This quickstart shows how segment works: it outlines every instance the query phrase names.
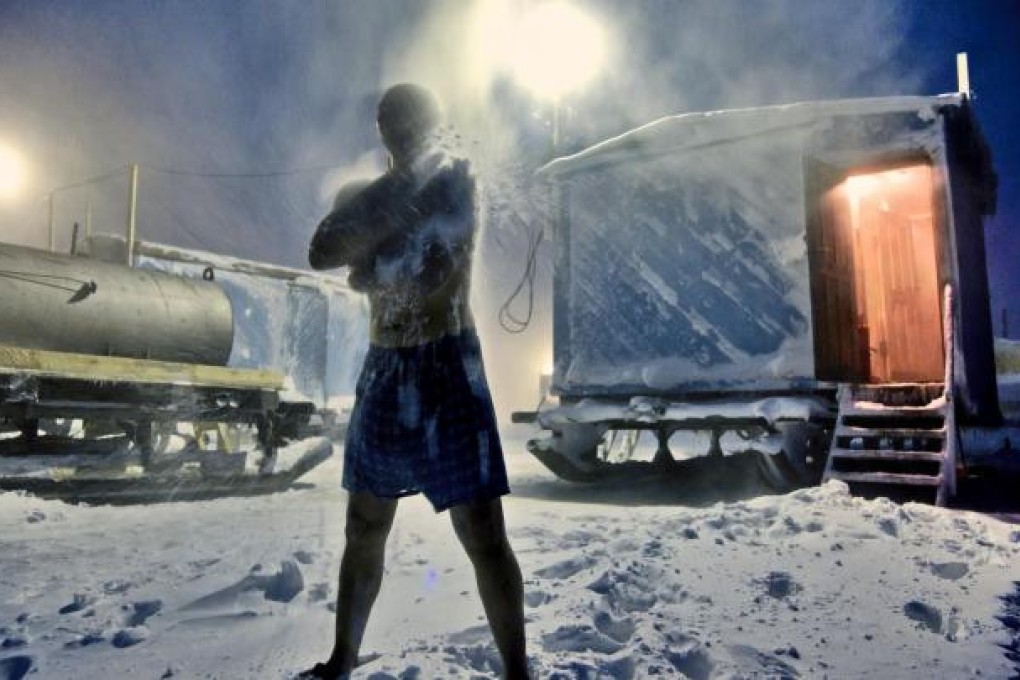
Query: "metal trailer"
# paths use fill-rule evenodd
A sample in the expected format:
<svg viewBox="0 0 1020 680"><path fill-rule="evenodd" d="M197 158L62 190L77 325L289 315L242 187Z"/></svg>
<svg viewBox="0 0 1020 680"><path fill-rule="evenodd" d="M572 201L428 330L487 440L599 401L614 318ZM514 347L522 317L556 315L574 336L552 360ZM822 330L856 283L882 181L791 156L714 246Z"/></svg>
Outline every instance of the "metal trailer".
<svg viewBox="0 0 1020 680"><path fill-rule="evenodd" d="M312 401L287 396L284 374L273 370L226 367L234 342L234 320L231 302L208 269L203 280L148 269L0 244L0 489L23 489L44 495L113 502L255 493L282 489L332 454L328 439L313 441L295 460L277 461L279 447L309 436L309 417L318 410ZM203 443L212 433L216 448Z"/></svg>
<svg viewBox="0 0 1020 680"><path fill-rule="evenodd" d="M674 466L669 439L682 429L711 432L708 456L721 456L723 435L737 436L746 448L761 451L762 472L780 489L839 478L864 493L907 493L943 504L954 492L960 427L999 423L982 217L995 211L995 177L989 153L966 95L828 101L667 117L548 164L538 172L549 181L556 203L553 327L554 368L550 399L535 413L515 414L516 421L535 419L548 435L529 442L529 450L562 479L589 480L612 474L614 461L628 463L628 451L610 451L619 431L648 430L657 436L658 448L649 466Z"/></svg>

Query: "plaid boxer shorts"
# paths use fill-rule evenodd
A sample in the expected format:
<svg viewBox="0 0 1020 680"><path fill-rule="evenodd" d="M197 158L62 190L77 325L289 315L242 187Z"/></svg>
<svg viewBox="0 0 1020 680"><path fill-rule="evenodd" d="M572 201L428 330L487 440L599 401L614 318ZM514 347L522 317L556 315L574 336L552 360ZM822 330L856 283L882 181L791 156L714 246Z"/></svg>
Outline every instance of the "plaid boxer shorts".
<svg viewBox="0 0 1020 680"><path fill-rule="evenodd" d="M378 497L396 498L423 492L437 513L459 504L491 500L510 492L491 396L485 377L479 340L473 329L418 346L393 348L370 345L356 388L356 399L346 437L342 486L351 493L368 490Z"/></svg>

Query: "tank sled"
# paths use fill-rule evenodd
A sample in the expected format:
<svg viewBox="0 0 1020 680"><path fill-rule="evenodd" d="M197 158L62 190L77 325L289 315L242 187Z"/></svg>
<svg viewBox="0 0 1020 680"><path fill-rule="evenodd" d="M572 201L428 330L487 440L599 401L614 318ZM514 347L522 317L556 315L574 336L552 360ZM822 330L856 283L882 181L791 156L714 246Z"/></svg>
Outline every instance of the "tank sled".
<svg viewBox="0 0 1020 680"><path fill-rule="evenodd" d="M0 490L24 490L42 496L89 502L121 503L208 498L226 495L248 495L283 490L332 454L331 442L318 436L309 422L317 412L312 402L282 400L283 375L269 371L118 357L107 357L0 346Z"/></svg>
<svg viewBox="0 0 1020 680"><path fill-rule="evenodd" d="M637 480L658 476L683 475L686 467L710 465L731 454L742 453L754 456L759 473L767 485L779 493L820 483L835 421L835 402L827 393L807 395L783 395L746 398L672 400L663 398L635 397L628 400L586 398L547 405L535 412L514 413L513 420L520 423L535 423L548 432L527 442L528 451L560 479L578 483ZM709 437L706 451L684 450L678 460L670 443L677 433L703 433ZM654 436L655 450L643 460L638 454L638 439L644 432Z"/></svg>

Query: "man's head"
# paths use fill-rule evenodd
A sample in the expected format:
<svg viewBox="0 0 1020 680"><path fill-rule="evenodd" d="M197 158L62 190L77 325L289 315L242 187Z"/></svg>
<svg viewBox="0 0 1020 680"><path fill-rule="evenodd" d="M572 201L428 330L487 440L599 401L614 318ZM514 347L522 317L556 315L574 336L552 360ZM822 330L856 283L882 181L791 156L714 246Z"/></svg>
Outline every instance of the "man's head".
<svg viewBox="0 0 1020 680"><path fill-rule="evenodd" d="M441 115L438 100L428 89L414 84L399 84L389 88L384 94L378 106L377 120L378 128L384 144L395 160L399 162L407 159L420 149L439 125Z"/></svg>

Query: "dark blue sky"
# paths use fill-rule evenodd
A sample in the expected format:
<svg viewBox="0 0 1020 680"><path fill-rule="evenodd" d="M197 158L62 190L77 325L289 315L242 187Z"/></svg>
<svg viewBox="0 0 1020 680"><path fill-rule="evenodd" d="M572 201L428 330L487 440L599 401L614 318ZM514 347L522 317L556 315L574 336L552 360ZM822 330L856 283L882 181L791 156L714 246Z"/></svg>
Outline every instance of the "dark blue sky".
<svg viewBox="0 0 1020 680"><path fill-rule="evenodd" d="M139 229L143 238L301 266L306 239L339 176L324 170L265 178L213 178L161 173L160 168L212 172L258 171L376 164L372 106L383 86L397 77L446 78L439 89L458 90L456 77L468 56L456 50L466 43L465 0L338 0L219 2L180 0L124 2L120 0L0 0L0 141L20 148L34 171L28 194L17 204L0 205L0 239L45 244L45 192L137 161L143 165ZM996 329L1001 331L999 309L1009 306L1014 338L1020 336L1020 182L1020 0L687 0L589 0L580 3L603 17L621 45L598 82L568 102L571 146L589 143L671 113L826 98L938 93L956 90L955 53L969 52L978 115L993 152L1000 179L999 213L987 227ZM90 203L98 230L121 231L124 218L124 175L57 194L58 244L67 242L71 222L82 220ZM541 149L549 113L508 82L497 83L479 113L500 120L506 136Z"/></svg>
<svg viewBox="0 0 1020 680"><path fill-rule="evenodd" d="M1001 309L1009 308L1010 337L1020 338L1020 3L1016 0L972 0L957 2L943 1L913 3L912 23L898 59L922 61L932 66L926 75L924 90L930 92L951 89L956 77L955 63L944 59L946 51L968 53L971 66L971 83L976 111L992 151L1000 182L997 215L988 221L986 229L995 331L1001 335Z"/></svg>

